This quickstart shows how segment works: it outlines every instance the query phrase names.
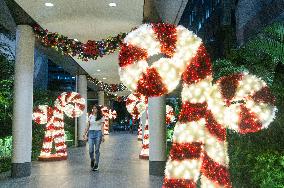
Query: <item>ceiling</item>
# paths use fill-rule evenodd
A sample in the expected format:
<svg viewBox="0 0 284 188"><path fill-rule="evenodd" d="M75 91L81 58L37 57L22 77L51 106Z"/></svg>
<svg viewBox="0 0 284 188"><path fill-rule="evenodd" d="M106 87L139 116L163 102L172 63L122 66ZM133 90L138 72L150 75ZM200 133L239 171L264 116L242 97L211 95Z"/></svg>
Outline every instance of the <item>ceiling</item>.
<svg viewBox="0 0 284 188"><path fill-rule="evenodd" d="M143 10L144 0L79 0L81 1L73 0L62 0L58 1L52 0L15 0L34 20L44 28L49 30L51 32L57 32L71 38L75 38L82 42L86 42L88 40L100 40L111 36L115 36L121 32L129 32L132 28L141 24L143 17ZM89 75L102 81L108 83L119 83L120 81L118 73L118 51L116 53L104 56L103 58L99 58L95 61L91 61L85 62L78 59L74 58ZM46 7L45 4L47 2L55 4L53 7ZM108 4L112 2L116 3L117 7L110 7ZM125 92L118 93L121 95L127 94Z"/></svg>

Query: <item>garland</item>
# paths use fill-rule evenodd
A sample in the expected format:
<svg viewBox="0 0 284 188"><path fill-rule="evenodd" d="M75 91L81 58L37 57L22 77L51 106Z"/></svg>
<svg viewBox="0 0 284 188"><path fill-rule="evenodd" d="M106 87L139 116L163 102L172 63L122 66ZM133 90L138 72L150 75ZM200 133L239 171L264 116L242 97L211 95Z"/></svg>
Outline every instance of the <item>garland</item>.
<svg viewBox="0 0 284 188"><path fill-rule="evenodd" d="M95 84L100 88L98 89L108 92L114 92L123 91L127 89L127 87L122 84L123 83L115 84L108 84L98 80L98 79L92 77L88 75L87 76L86 75L87 79L87 80Z"/></svg>
<svg viewBox="0 0 284 188"><path fill-rule="evenodd" d="M62 52L62 54L74 56L78 56L78 58L84 60L82 61L87 61L91 59L95 60L99 57L104 57L102 56L110 54L112 53L119 48L119 47L126 35L126 33L121 33L116 36L112 37L108 37L107 39L103 39L99 41L89 40L85 43L83 43L77 40L73 39L71 39L65 36L58 33L53 33L43 29L38 25L37 25L33 27L36 36L44 46L49 47L51 47L57 50Z"/></svg>

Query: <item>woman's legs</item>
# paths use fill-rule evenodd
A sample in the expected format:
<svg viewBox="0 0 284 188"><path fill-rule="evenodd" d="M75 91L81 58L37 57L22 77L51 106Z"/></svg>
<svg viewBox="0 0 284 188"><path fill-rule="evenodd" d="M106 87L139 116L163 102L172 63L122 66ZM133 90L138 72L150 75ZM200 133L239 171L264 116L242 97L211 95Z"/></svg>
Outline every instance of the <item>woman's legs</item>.
<svg viewBox="0 0 284 188"><path fill-rule="evenodd" d="M95 162L95 166L98 166L99 163L100 151L99 151L102 138L102 132L100 131L95 131L95 137L94 141L95 147L95 157L96 161Z"/></svg>
<svg viewBox="0 0 284 188"><path fill-rule="evenodd" d="M89 131L88 139L89 147L89 154L91 161L94 161L94 146L95 142L94 131Z"/></svg>

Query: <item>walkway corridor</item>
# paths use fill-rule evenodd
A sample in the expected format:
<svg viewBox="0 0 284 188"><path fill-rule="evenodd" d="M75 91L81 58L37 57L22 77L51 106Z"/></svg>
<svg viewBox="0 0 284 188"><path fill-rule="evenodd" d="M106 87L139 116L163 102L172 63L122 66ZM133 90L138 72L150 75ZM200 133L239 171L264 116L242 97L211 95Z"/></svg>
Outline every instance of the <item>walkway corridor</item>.
<svg viewBox="0 0 284 188"><path fill-rule="evenodd" d="M148 161L143 160L139 160L140 144L142 142L137 141L137 136L133 134L123 133L113 133L106 137L106 141L101 146L101 152L100 169L97 173L90 170L90 162L87 149L85 147L81 148L69 148L69 158L67 161L53 162L33 162L32 167L32 173L31 177L18 179L0 180L0 187L2 188L6 187L29 188L104 188L158 188L162 186L162 177L152 176L148 175Z"/></svg>

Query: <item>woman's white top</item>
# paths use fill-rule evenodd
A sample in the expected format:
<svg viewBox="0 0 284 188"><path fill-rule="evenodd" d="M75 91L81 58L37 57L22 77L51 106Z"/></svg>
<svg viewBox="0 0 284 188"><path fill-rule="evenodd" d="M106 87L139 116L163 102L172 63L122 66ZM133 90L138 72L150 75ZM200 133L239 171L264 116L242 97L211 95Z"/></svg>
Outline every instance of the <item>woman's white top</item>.
<svg viewBox="0 0 284 188"><path fill-rule="evenodd" d="M96 121L96 115L95 117L92 113L89 117L89 120L88 118L90 125L89 130L101 130L102 123L104 122L104 118L102 117L100 120Z"/></svg>

